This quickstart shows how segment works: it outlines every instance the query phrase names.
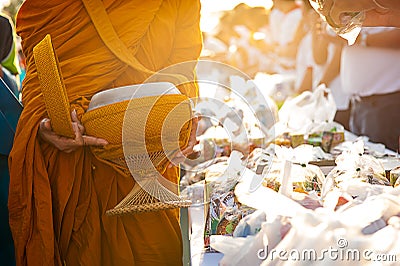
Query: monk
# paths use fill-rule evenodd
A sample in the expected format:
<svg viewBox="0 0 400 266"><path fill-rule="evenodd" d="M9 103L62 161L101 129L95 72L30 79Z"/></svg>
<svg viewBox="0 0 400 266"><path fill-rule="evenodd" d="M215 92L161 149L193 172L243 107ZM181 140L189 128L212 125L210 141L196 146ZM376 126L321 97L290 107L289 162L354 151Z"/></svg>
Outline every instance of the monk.
<svg viewBox="0 0 400 266"><path fill-rule="evenodd" d="M202 46L201 33L199 28L200 8L199 0L154 0L150 1L134 0L55 0L49 1L25 0L17 16L17 32L22 39L22 45L27 61L27 74L23 84L22 98L24 109L18 124L16 135L9 161L11 179L9 193L9 220L15 244L17 265L182 265L182 243L180 231L178 209L115 217L106 216L105 211L114 207L131 189L134 183L133 179L124 177L107 165L95 159L88 146L93 145L107 145L106 140L84 135L80 119L87 108L91 97L96 93L111 88L141 83L150 75L132 67L124 61L124 54L110 50L108 39L110 28L97 29L93 21L93 16L110 22L118 37L141 64L153 72L177 63L198 59ZM52 131L43 100L32 50L34 46L44 38L47 33L51 35L54 48L59 61L71 108L76 139L68 139L57 135ZM163 176L178 183L178 168L170 167ZM192 85L181 91L189 96L197 96L196 86ZM181 74L192 80L194 73L194 66L190 69L185 68ZM193 137L182 153L189 154L193 146Z"/></svg>

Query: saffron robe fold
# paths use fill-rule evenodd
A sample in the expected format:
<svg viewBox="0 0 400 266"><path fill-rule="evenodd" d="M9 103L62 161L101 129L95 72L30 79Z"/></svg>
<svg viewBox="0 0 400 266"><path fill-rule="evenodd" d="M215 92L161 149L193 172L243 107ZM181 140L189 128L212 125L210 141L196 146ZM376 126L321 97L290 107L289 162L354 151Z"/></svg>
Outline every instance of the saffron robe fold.
<svg viewBox="0 0 400 266"><path fill-rule="evenodd" d="M133 179L122 176L107 165L96 160L88 148L83 148L71 153L65 153L40 140L37 132L40 121L47 116L41 93L32 51L33 47L47 34L51 35L71 105L80 116L84 113L93 94L103 90L126 85L142 83L149 75L128 66L120 60L104 45L87 13L83 3L78 0L56 0L50 1L26 0L20 9L17 18L17 33L22 39L22 45L27 61L27 74L23 84L22 98L24 109L20 118L10 159L9 220L15 244L17 265L182 265L182 248L178 210L173 210L131 215L120 217L107 217L105 211L115 206L133 187ZM118 36L134 55L146 68L155 71L180 62L198 59L202 46L199 26L200 4L198 0L103 0L103 5ZM163 175L171 181L178 182L178 170L172 167ZM190 79L194 76L194 64L179 70ZM194 85L184 92L192 97L198 94Z"/></svg>

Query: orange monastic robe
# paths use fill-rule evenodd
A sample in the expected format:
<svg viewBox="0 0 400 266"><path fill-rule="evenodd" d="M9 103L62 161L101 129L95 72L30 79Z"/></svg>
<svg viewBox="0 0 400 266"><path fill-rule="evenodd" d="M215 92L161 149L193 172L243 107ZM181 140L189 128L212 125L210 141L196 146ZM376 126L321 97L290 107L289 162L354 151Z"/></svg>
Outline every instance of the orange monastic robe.
<svg viewBox="0 0 400 266"><path fill-rule="evenodd" d="M17 128L15 143L10 156L10 172L9 215L16 251L17 265L129 265L178 265L182 263L182 246L177 210L138 214L120 217L107 217L105 211L115 206L132 188L134 179L121 176L110 167L96 160L87 147L72 153L65 153L40 140L37 133L40 121L47 116L41 93L32 51L33 47L47 34L51 35L71 105L81 115L86 109L91 96L100 91L110 88L143 82L148 75L131 68L120 60L103 44L81 0L54 0L50 1L26 0L20 9L17 19L17 32L22 38L22 46L27 59L27 74L23 84L23 99L24 109ZM155 71L179 62L198 59L201 48L201 35L199 27L200 5L198 0L103 0L103 4L118 36L146 68ZM177 183L177 169L172 168L164 175ZM187 70L186 76L193 75L193 68ZM197 95L195 89L187 94Z"/></svg>

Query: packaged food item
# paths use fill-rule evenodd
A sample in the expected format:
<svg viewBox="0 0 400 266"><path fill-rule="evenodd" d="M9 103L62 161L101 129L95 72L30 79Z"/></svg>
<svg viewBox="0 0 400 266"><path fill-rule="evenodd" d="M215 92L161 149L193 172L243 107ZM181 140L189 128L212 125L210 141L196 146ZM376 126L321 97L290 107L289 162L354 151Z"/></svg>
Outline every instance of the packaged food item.
<svg viewBox="0 0 400 266"><path fill-rule="evenodd" d="M365 189L372 185L376 186L378 188L384 188L391 185L389 181L386 177L385 170L380 161L370 155L364 154L364 144L361 140L352 144L352 146L336 158L336 167L330 171L326 178L322 188L321 196L324 206L336 201L339 205L339 196L348 195L347 201L351 201L356 198L358 200L369 195L370 191Z"/></svg>
<svg viewBox="0 0 400 266"><path fill-rule="evenodd" d="M286 133L282 134L283 135L277 137L273 142L276 146L277 145L282 146L289 147L291 146L291 142L290 137L288 133Z"/></svg>
<svg viewBox="0 0 400 266"><path fill-rule="evenodd" d="M224 213L217 225L215 234L220 235L225 235L232 236L235 229L242 217L242 216L241 212L233 208L228 208Z"/></svg>
<svg viewBox="0 0 400 266"><path fill-rule="evenodd" d="M333 148L339 144L344 142L345 140L344 132L343 131L339 131L337 132L332 132L333 134L332 144L331 148Z"/></svg>
<svg viewBox="0 0 400 266"><path fill-rule="evenodd" d="M209 216L207 220L209 221L208 226L209 224L209 234L217 234L217 228L219 224L221 233L221 227L226 226L226 222L233 219L226 219L224 216L227 211L231 216L238 208L238 204L235 198L233 191L232 190L222 195L215 195L211 198L209 212L208 211ZM225 218L225 221L220 224L221 220Z"/></svg>
<svg viewBox="0 0 400 266"><path fill-rule="evenodd" d="M213 176L207 175L205 179L205 191L204 195L205 199L205 206L204 206L206 221L205 219L204 244L207 251L213 251L209 248L211 235L221 235L232 236L233 233L237 225L241 219L254 211L254 209L240 204L234 194L234 190L240 178L245 178L244 172L248 171L242 160L243 156L240 152L233 151L225 167L214 172L219 172L218 176ZM208 167L212 168L213 166Z"/></svg>
<svg viewBox="0 0 400 266"><path fill-rule="evenodd" d="M344 136L344 132L340 131L336 131L336 128L334 128L330 131L325 131L314 133L309 135L306 142L311 145L316 146L321 146L324 152L330 153L332 149L345 140Z"/></svg>
<svg viewBox="0 0 400 266"><path fill-rule="evenodd" d="M329 152L332 146L333 138L334 133L332 132L324 132L322 133L321 142L321 147L325 152Z"/></svg>
<svg viewBox="0 0 400 266"><path fill-rule="evenodd" d="M276 145L294 148L305 143L304 134L293 134L286 132L274 139L273 143Z"/></svg>
<svg viewBox="0 0 400 266"><path fill-rule="evenodd" d="M314 165L308 164L293 164L291 172L291 181L293 185L293 191L307 194L313 191L317 193L321 192L322 185L325 179L323 174L319 167ZM263 175L264 177L262 185L266 187L278 192L282 183L283 167L282 163L274 163L271 168L265 168Z"/></svg>
<svg viewBox="0 0 400 266"><path fill-rule="evenodd" d="M291 143L291 147L295 148L296 147L300 145L304 144L305 140L304 139L304 135L302 134L291 134L290 137Z"/></svg>
<svg viewBox="0 0 400 266"><path fill-rule="evenodd" d="M399 166L395 168L390 171L390 184L395 187L399 186L400 184L400 166Z"/></svg>
<svg viewBox="0 0 400 266"><path fill-rule="evenodd" d="M233 191L234 187L231 188L233 189L221 195L215 194L212 195L209 204L205 204L205 215L206 219L204 235L204 246L208 252L214 252L210 247L210 235L217 235L232 236L234 231L236 227L239 223L241 219L254 212L255 209L246 206L239 203L236 198Z"/></svg>
<svg viewBox="0 0 400 266"><path fill-rule="evenodd" d="M321 146L322 144L322 137L318 134L313 134L311 135L307 138L306 143L314 146Z"/></svg>
<svg viewBox="0 0 400 266"><path fill-rule="evenodd" d="M324 151L326 152L330 152L332 148L345 141L344 140L344 132L324 131L322 134L321 142L321 146Z"/></svg>

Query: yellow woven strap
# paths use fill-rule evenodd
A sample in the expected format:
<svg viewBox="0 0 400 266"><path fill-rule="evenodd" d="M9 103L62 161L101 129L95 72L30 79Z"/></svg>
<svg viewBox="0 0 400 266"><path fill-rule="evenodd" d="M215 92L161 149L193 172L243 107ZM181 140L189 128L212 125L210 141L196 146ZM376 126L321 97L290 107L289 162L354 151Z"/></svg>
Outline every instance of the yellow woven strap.
<svg viewBox="0 0 400 266"><path fill-rule="evenodd" d="M58 60L55 54L54 48L53 48L50 35L46 35L45 38L36 45L33 50L34 58L37 69L38 76L48 115L51 121L53 131L58 134L66 137L75 138L75 135L72 127L72 123L70 115L70 108L66 90L61 73Z"/></svg>

